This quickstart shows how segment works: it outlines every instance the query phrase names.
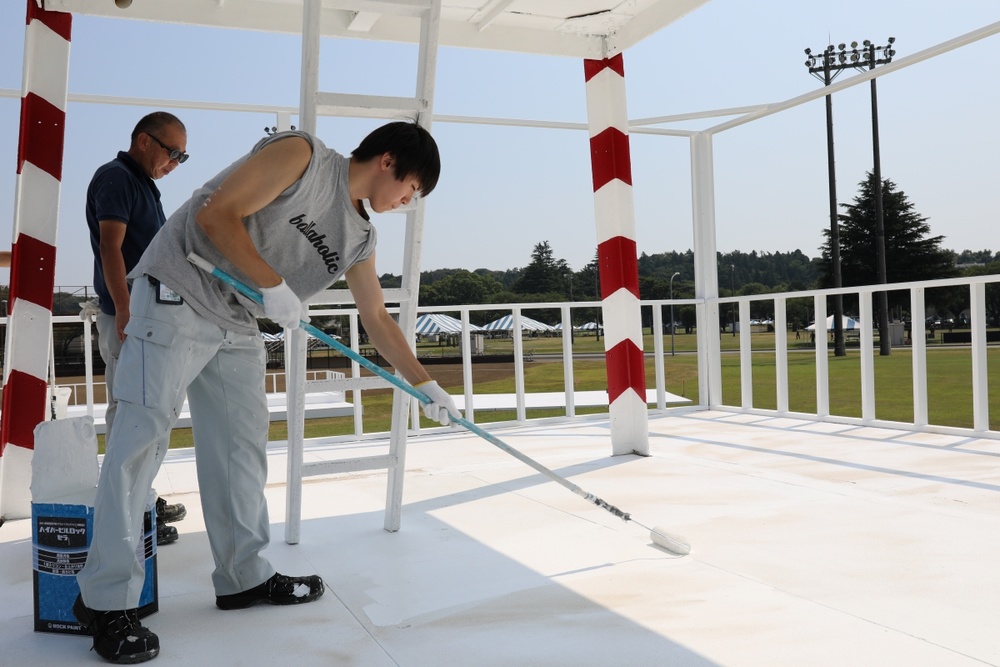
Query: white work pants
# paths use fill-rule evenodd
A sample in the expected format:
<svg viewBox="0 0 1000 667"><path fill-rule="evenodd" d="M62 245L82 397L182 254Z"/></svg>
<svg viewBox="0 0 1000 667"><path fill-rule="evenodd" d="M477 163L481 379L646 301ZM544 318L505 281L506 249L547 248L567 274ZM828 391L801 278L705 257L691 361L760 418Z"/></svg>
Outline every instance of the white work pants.
<svg viewBox="0 0 1000 667"><path fill-rule="evenodd" d="M212 577L216 595L234 594L259 585L274 575L274 568L259 554L269 544L269 526L265 496L268 413L264 391L265 353L262 339L225 330L200 317L190 306L157 303L155 289L144 277L134 282L127 336L114 375L114 393L119 405L101 471L95 506L94 533L86 565L77 576L85 605L99 611L137 608L144 580L143 563L136 557L148 493L168 446L170 431L180 412L186 392L191 413L202 508L215 565Z"/></svg>
<svg viewBox="0 0 1000 667"><path fill-rule="evenodd" d="M113 396L113 389L114 375L122 346L117 334L115 316L100 312L94 317L98 334L98 345L100 355L105 364L105 379L107 403L105 418L106 434L111 432L118 405Z"/></svg>

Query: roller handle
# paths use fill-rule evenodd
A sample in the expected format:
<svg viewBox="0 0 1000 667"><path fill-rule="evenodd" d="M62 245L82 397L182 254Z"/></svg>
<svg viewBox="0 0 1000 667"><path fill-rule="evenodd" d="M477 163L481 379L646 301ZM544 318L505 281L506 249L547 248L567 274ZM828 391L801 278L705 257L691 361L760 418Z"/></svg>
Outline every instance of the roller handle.
<svg viewBox="0 0 1000 667"><path fill-rule="evenodd" d="M530 457L511 447L495 436L462 417L448 412L452 422L457 423L542 474L590 502L608 511L626 522L630 520L630 515L611 505L555 473ZM299 327L331 347L425 404L433 402L428 396L403 380L390 373L311 324L303 320L299 322ZM193 252L186 256L189 262L231 286L245 296L259 304L263 304L263 298L260 293L214 265L204 258Z"/></svg>

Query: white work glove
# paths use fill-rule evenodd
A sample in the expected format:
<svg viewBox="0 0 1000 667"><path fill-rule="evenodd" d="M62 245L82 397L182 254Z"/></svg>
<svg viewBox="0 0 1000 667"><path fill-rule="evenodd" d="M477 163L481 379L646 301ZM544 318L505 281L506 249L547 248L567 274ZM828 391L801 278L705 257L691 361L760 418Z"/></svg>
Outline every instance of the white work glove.
<svg viewBox="0 0 1000 667"><path fill-rule="evenodd" d="M93 322L97 316L101 311L98 304L98 299L91 299L80 304L81 311L80 316L81 320Z"/></svg>
<svg viewBox="0 0 1000 667"><path fill-rule="evenodd" d="M449 413L461 416L454 401L450 395L442 389L436 381L431 380L414 386L431 399L432 403L422 403L421 407L427 418L438 422L443 426L447 426L452 422Z"/></svg>
<svg viewBox="0 0 1000 667"><path fill-rule="evenodd" d="M299 319L303 310L303 304L283 279L275 287L261 288L262 293L265 316L286 329L298 329Z"/></svg>

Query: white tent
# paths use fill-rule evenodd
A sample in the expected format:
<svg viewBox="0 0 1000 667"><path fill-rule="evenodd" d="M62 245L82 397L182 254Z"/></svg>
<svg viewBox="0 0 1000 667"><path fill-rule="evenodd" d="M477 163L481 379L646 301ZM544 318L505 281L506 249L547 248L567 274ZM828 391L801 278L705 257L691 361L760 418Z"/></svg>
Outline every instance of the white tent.
<svg viewBox="0 0 1000 667"><path fill-rule="evenodd" d="M461 333L462 329L462 321L447 315L435 313L422 314L416 321L415 333L419 335L443 333ZM483 328L469 323L470 331L478 331Z"/></svg>
<svg viewBox="0 0 1000 667"><path fill-rule="evenodd" d="M860 322L853 318L843 316L843 331L860 329ZM826 330L830 331L834 330L834 315L830 315L826 321ZM815 330L815 322L806 327L806 330L812 331Z"/></svg>
<svg viewBox="0 0 1000 667"><path fill-rule="evenodd" d="M580 330L589 331L595 330L599 328L599 325L595 322L588 322L575 328Z"/></svg>
<svg viewBox="0 0 1000 667"><path fill-rule="evenodd" d="M552 331L556 329L549 325L522 315L520 319L521 330L538 331ZM485 325L483 328L488 331L504 331L513 329L513 315L507 315Z"/></svg>

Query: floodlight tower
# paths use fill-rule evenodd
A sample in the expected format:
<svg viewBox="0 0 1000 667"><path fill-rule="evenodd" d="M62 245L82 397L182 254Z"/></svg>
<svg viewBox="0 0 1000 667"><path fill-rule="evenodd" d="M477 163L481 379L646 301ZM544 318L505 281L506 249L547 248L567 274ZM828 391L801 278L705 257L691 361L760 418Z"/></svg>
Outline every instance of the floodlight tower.
<svg viewBox="0 0 1000 667"><path fill-rule="evenodd" d="M880 162L876 76L870 81L871 87L873 153L874 196L876 211L876 236L877 272L879 284L887 284L887 272L885 250L884 216L882 194L882 182ZM896 51L891 47L895 41L895 37L889 37L885 46L877 46L868 40L864 40L863 45L865 49L863 56L865 66L872 70L877 65L890 63ZM891 341L888 334L888 305L887 292L883 290L879 296L880 314L879 312L880 355L885 356L891 354Z"/></svg>
<svg viewBox="0 0 1000 667"><path fill-rule="evenodd" d="M834 150L832 95L827 94L825 98L826 112L828 167L831 262L833 277L833 288L842 288L839 227ZM829 86L843 68L836 67L836 54L834 45L828 45L820 55L814 55L809 47L804 50L807 57L805 63L810 74L823 81L824 86ZM838 294L833 297L834 307L834 350L836 356L846 356L846 351L843 329L843 302L842 295ZM816 322L814 326L819 327L820 323Z"/></svg>
<svg viewBox="0 0 1000 667"><path fill-rule="evenodd" d="M851 42L849 49L843 42L835 49L833 45L828 45L821 56L813 55L811 49L804 49L807 57L806 65L810 73L824 81L827 87L843 69L874 69L876 65L890 63L895 53L893 46L895 38L889 37L885 46L877 46L869 40L864 40L860 50L857 42ZM876 216L876 249L877 272L879 284L887 284L884 235L884 219L879 144L876 77L872 77L871 84L873 143L873 169ZM830 183L831 235L831 259L833 263L834 287L842 287L835 181L832 120L832 95L826 95L827 119L828 161ZM887 292L881 291L879 298L880 355L891 354L891 342L889 338ZM842 299L839 295L835 299L835 351L838 356L843 354Z"/></svg>

